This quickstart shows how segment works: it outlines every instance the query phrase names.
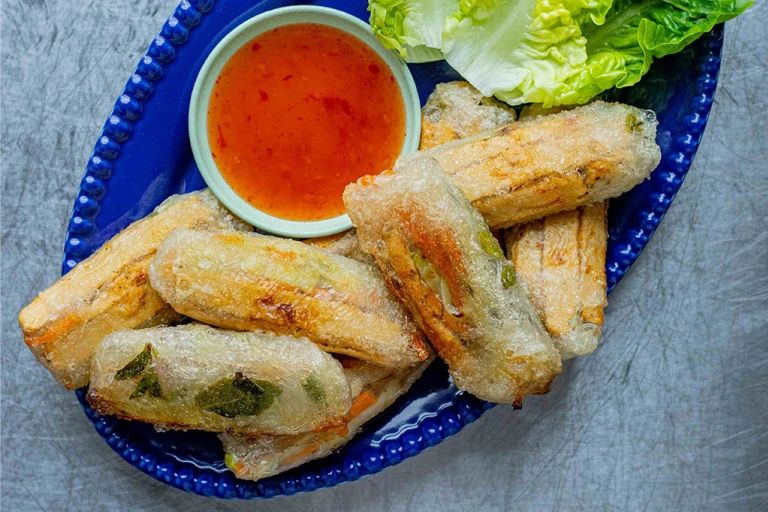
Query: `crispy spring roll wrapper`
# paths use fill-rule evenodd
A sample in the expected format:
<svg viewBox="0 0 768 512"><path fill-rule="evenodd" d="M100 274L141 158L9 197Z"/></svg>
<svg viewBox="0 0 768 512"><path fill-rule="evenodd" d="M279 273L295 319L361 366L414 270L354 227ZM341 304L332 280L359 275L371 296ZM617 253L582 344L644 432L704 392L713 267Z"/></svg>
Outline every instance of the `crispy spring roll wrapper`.
<svg viewBox="0 0 768 512"><path fill-rule="evenodd" d="M556 114L530 118L496 128L479 135L401 157L398 166L419 159L435 159L482 215L492 229L504 228L620 195L647 178L660 160L660 150L655 141L657 121L653 112L621 104L598 102Z"/></svg>
<svg viewBox="0 0 768 512"><path fill-rule="evenodd" d="M508 258L513 262L520 278L526 285L533 303L563 359L589 354L597 348L604 320L603 309L607 303L605 262L607 245L607 200L550 216L506 230L505 237ZM574 107L542 108L539 103L524 107L520 119L557 113Z"/></svg>
<svg viewBox="0 0 768 512"><path fill-rule="evenodd" d="M351 407L344 424L337 427L291 436L264 436L253 438L230 434L218 435L224 446L226 464L238 478L250 480L259 480L288 470L310 461L329 455L354 437L363 425L390 405L400 396L405 393L420 376L432 360L433 356L411 368L396 370L393 374L391 368L382 375L383 368L357 360L353 369L344 367L352 389L355 384L359 386Z"/></svg>
<svg viewBox="0 0 768 512"><path fill-rule="evenodd" d="M544 325L564 359L589 354L597 348L603 324L603 309L607 303L605 261L607 242L607 202L604 201L547 217L508 229L505 233L507 255L514 265L518 276L524 283ZM473 108L474 96L461 93L462 88L472 88L465 82L451 82L435 89L422 111L422 134L441 133L441 138L422 137L421 149L429 149L435 145L478 134L481 126L490 127L502 124L503 114L487 108ZM545 109L539 103L523 107L519 119L554 114L575 108L570 105ZM472 114L484 117L483 121L470 124L470 129L450 129ZM429 105L441 115L430 114ZM446 96L458 98L453 101L445 100ZM466 98L473 99L461 103Z"/></svg>
<svg viewBox="0 0 768 512"><path fill-rule="evenodd" d="M487 97L467 82L455 81L437 85L422 110L422 124L420 150L428 149L455 140L473 136L498 126L514 122L516 118L514 110L505 104L491 97Z"/></svg>
<svg viewBox="0 0 768 512"><path fill-rule="evenodd" d="M344 232L338 234L302 240L303 242L313 247L356 260L369 265L375 265L374 259L360 248L359 241L355 229L353 228Z"/></svg>
<svg viewBox="0 0 768 512"><path fill-rule="evenodd" d="M525 284L534 305L563 359L589 354L597 348L604 320L603 309L607 303L605 261L607 241L606 203L599 203L554 215L506 230L505 234L508 258L513 262L518 276Z"/></svg>
<svg viewBox="0 0 768 512"><path fill-rule="evenodd" d="M399 167L399 172L365 177L345 189L344 199L349 215L358 231L361 247L373 255L389 287L409 309L441 358L445 360L458 388L490 401L520 404L525 395L548 392L553 378L562 370L560 356L540 322L522 287L516 283L514 271L483 219L435 162L419 158Z"/></svg>
<svg viewBox="0 0 768 512"><path fill-rule="evenodd" d="M179 326L120 331L104 338L95 351L92 362L88 401L99 414L116 414L123 418L148 422L167 429L195 429L216 432L236 432L250 435L269 434L294 434L339 423L349 411L350 403L349 385L339 362L306 339L255 332L231 332L197 324Z"/></svg>
<svg viewBox="0 0 768 512"><path fill-rule="evenodd" d="M169 197L146 217L131 224L33 300L18 316L25 341L37 358L68 390L88 385L90 358L98 342L106 335L124 328L133 328L169 324L182 318L149 286L148 267L160 242L175 228L184 227L200 230L234 229L247 230L252 228L232 215L208 190Z"/></svg>
<svg viewBox="0 0 768 512"><path fill-rule="evenodd" d="M176 311L211 325L237 330L264 330L307 337L326 351L348 355L388 367L408 367L428 358L427 347L422 335L405 310L388 290L377 270L369 265L315 248L301 242L249 233L230 232L215 234L181 229L173 232L161 245L150 268L151 284Z"/></svg>

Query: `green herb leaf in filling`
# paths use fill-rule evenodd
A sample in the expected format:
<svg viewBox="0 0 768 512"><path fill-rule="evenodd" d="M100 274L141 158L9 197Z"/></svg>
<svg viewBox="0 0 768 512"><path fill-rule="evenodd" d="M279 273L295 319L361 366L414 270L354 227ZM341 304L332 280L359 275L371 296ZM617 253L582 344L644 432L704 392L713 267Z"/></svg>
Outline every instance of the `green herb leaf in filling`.
<svg viewBox="0 0 768 512"><path fill-rule="evenodd" d="M151 362L152 356L152 347L150 343L147 343L144 349L138 355L122 368L116 372L115 377L118 380L124 380L137 377L142 374L147 366Z"/></svg>
<svg viewBox="0 0 768 512"><path fill-rule="evenodd" d="M321 383L313 376L309 376L305 382L302 386L305 391L310 397L313 402L317 403L324 402L326 395Z"/></svg>
<svg viewBox="0 0 768 512"><path fill-rule="evenodd" d="M490 231L480 231L478 237L480 246L485 253L501 261L501 270L500 274L502 286L506 289L516 284L516 275L512 263L507 260L498 241Z"/></svg>
<svg viewBox="0 0 768 512"><path fill-rule="evenodd" d="M152 397L157 398L161 398L163 397L159 382L157 373L151 369L144 374L144 375L138 383L134 391L129 398L132 399L141 397L147 394Z"/></svg>
<svg viewBox="0 0 768 512"><path fill-rule="evenodd" d="M197 394L195 398L196 405L210 412L229 418L234 418L238 416L255 416L261 414L272 405L281 392L279 387L267 381L250 379L237 372L234 377L221 379Z"/></svg>
<svg viewBox="0 0 768 512"><path fill-rule="evenodd" d="M503 264L501 272L501 278L502 284L505 289L515 285L516 283L516 275L512 264L508 262Z"/></svg>
<svg viewBox="0 0 768 512"><path fill-rule="evenodd" d="M642 131L642 127L644 123L637 118L635 114L628 114L625 121L626 127L629 133L633 133Z"/></svg>
<svg viewBox="0 0 768 512"><path fill-rule="evenodd" d="M493 257L500 259L504 259L505 257L497 239L493 235L491 232L486 230L478 233L479 245L484 252Z"/></svg>

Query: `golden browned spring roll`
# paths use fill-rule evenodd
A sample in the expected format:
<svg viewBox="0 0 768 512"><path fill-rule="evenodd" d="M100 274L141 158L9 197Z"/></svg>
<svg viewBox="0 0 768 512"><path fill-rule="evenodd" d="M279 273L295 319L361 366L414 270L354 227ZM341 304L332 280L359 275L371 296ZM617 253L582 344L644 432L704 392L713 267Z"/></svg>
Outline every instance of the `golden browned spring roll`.
<svg viewBox="0 0 768 512"><path fill-rule="evenodd" d="M181 315L173 311L150 286L148 278L148 267L160 242L176 227L185 227L202 230L229 229L251 229L225 209L208 190L169 197L147 217L133 223L33 300L19 315L19 320L26 343L38 359L60 383L70 390L87 385L90 358L97 343L106 335L121 329L166 324L179 319Z"/></svg>
<svg viewBox="0 0 768 512"><path fill-rule="evenodd" d="M507 255L515 266L518 276L525 284L531 299L563 359L589 354L597 348L603 324L603 309L607 302L605 264L607 240L606 213L606 204L602 202L551 216L506 230Z"/></svg>
<svg viewBox="0 0 768 512"><path fill-rule="evenodd" d="M402 157L399 166L415 159L435 159L483 216L492 229L504 228L620 195L647 178L660 160L660 150L655 141L657 121L653 112L625 105L596 102L569 111L526 119L496 128L482 134Z"/></svg>
<svg viewBox="0 0 768 512"><path fill-rule="evenodd" d="M375 268L357 261L314 248L300 242L255 234L234 232L214 234L181 229L173 232L161 245L150 268L151 285L179 312L206 323L236 330L267 330L279 333L305 336L327 351L354 356L384 366L407 367L426 359L428 353L423 337L402 307L390 293Z"/></svg>
<svg viewBox="0 0 768 512"><path fill-rule="evenodd" d="M522 287L517 283L514 271L483 219L434 161L417 159L399 166L399 172L365 177L345 189L344 199L349 215L357 229L362 248L373 255L388 285L414 316L440 357L445 360L458 388L490 401L520 403L527 394L547 392L553 379L561 370L560 356L540 322Z"/></svg>
<svg viewBox="0 0 768 512"><path fill-rule="evenodd" d="M432 356L426 361L411 368L381 373L383 368L357 360L342 360L354 399L344 424L337 427L291 436L264 436L252 438L225 433L219 436L224 446L226 464L239 479L259 480L288 470L310 461L326 456L338 449L351 439L365 423L381 412L407 391L420 376L432 360Z"/></svg>
<svg viewBox="0 0 768 512"><path fill-rule="evenodd" d="M607 200L510 228L505 234L507 254L515 266L519 276L525 283L536 309L564 359L589 354L597 348L604 320L603 309L607 303L605 263L607 244ZM558 113L574 107L543 108L539 103L524 107L520 119Z"/></svg>
<svg viewBox="0 0 768 512"><path fill-rule="evenodd" d="M247 434L294 434L341 422L350 408L349 384L339 363L306 339L260 333L224 331L200 324L120 331L104 338L93 355L88 401L99 414L115 414L124 418L152 423L162 428L203 430L215 432L235 432Z"/></svg>
<svg viewBox="0 0 768 512"><path fill-rule="evenodd" d="M603 324L603 308L607 304L605 262L607 242L607 202L599 202L578 209L553 215L511 228L505 232L507 255L514 265L518 275L524 283L544 325L564 359L590 353L597 348ZM490 128L504 123L503 107L477 107L479 92L466 82L453 82L437 87L422 110L422 149L479 133L482 128ZM542 108L540 104L532 104L523 108L519 119L558 113L575 107ZM464 119L473 120L478 115L482 120L469 123ZM441 137L424 137L432 133L440 133Z"/></svg>
<svg viewBox="0 0 768 512"><path fill-rule="evenodd" d="M428 149L455 140L473 136L500 125L515 122L515 111L505 104L493 98L487 97L467 82L456 81L437 85L422 110L422 124L420 150Z"/></svg>

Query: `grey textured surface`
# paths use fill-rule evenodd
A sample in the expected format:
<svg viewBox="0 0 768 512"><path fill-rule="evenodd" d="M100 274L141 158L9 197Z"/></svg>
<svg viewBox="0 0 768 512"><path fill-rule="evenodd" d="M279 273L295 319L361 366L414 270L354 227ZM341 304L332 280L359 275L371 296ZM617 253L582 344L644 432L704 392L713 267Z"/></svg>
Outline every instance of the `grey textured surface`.
<svg viewBox="0 0 768 512"><path fill-rule="evenodd" d="M710 122L692 170L664 222L632 270L611 296L604 344L594 355L568 364L549 395L530 399L522 412L500 406L456 436L413 459L364 480L315 493L258 503L215 501L183 493L155 481L127 465L97 436L71 393L60 388L23 345L15 317L21 307L58 277L65 227L76 188L92 145L122 84L177 0L120 0L109 2L53 0L4 0L2 10L2 508L6 510L308 510L537 510L765 510L768 506L768 288L768 140L765 111L768 106L768 40L764 38L768 9L765 2L727 26L723 69Z"/></svg>

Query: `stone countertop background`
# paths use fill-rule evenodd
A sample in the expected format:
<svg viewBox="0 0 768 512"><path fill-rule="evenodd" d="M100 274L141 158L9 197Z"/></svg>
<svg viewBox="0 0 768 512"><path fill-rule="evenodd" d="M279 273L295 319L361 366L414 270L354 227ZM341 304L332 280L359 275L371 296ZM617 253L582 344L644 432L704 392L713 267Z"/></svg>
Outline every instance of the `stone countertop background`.
<svg viewBox="0 0 768 512"><path fill-rule="evenodd" d="M603 345L595 354L569 363L549 395L528 400L522 412L501 405L452 438L418 456L364 480L308 494L262 502L217 501L185 493L155 481L122 461L97 435L73 395L56 384L23 344L15 317L21 308L59 276L65 230L75 192L93 144L125 80L178 0L4 0L2 7L2 218L2 410L2 509L7 510L291 511L318 510L414 511L559 510L766 510L768 506L768 274L768 56L768 5L763 1L744 16L727 24L722 72L710 120L692 170L662 224L630 272L610 296Z"/></svg>

